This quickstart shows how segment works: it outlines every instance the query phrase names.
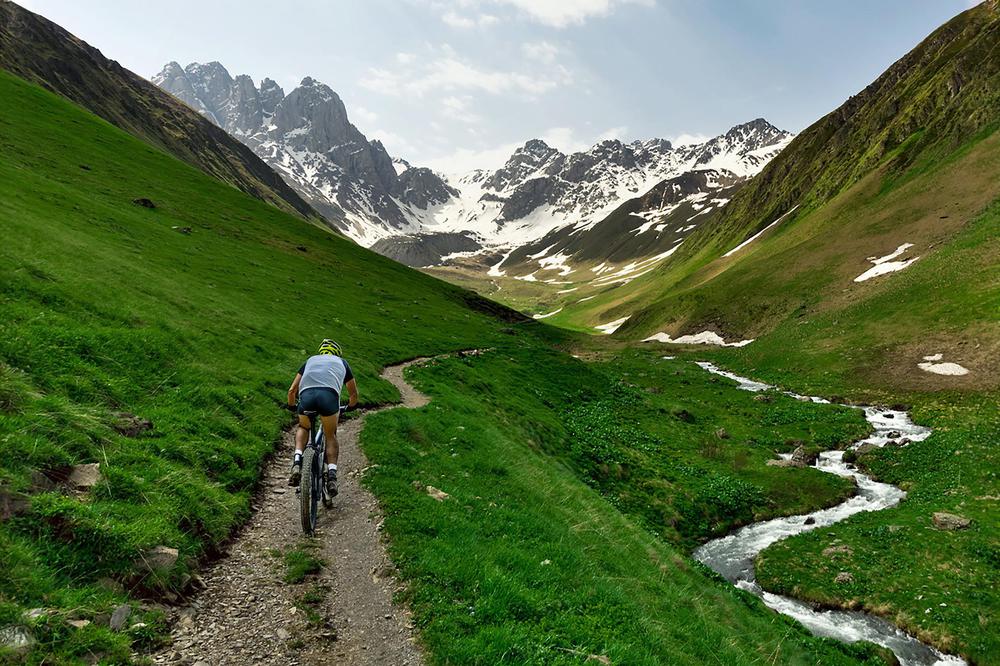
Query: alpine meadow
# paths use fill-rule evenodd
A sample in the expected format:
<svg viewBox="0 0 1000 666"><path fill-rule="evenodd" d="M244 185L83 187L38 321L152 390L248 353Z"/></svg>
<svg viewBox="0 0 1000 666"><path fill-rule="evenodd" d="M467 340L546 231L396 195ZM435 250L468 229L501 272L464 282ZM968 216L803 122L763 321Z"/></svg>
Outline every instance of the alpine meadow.
<svg viewBox="0 0 1000 666"><path fill-rule="evenodd" d="M539 2L287 3L303 34L277 28L265 42L233 37L249 19L210 2L184 35L171 27L197 7L183 0L170 18L141 7L0 2L0 664L296 664L913 665L1000 664L1000 3L855 3L787 8L717 2ZM746 58L781 57L772 79L827 75L840 101L817 110L790 82L770 101L744 94L725 115L672 79L676 44L640 38L696 15L713 22L690 28L692 40L729 40L719 52L773 39ZM886 29L886 43L921 24L925 39L898 43L894 63L865 39L835 59L790 53L798 20L873 35L875 14L898 24ZM625 101L612 94L629 76L670 83ZM307 36L329 24L346 33L317 55ZM719 126L684 137L667 127L701 115ZM706 63L704 70L738 85L745 63ZM342 403L334 442L327 412L316 390ZM322 363L345 369L326 384L312 384ZM597 130L609 108L621 116L615 133ZM257 22L269 11L255 0L246 6ZM432 150L453 150L454 169Z"/></svg>

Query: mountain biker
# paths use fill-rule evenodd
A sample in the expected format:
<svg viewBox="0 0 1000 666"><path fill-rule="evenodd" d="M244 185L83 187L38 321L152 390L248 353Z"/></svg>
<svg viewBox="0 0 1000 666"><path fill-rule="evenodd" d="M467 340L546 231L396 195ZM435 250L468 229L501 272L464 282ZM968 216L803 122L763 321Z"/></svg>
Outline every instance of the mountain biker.
<svg viewBox="0 0 1000 666"><path fill-rule="evenodd" d="M358 401L357 385L349 365L341 356L342 350L338 342L325 338L319 346L318 354L310 357L298 371L288 391L288 408L293 411L298 400L297 410L299 423L296 435L296 445L288 486L298 486L301 480L302 456L306 443L309 420L302 412L309 411L319 412L326 441L325 460L327 467L327 491L331 497L338 495L337 474L337 465L339 449L336 433L340 412L340 394L345 385L349 392L349 403L345 409L352 410L356 408Z"/></svg>

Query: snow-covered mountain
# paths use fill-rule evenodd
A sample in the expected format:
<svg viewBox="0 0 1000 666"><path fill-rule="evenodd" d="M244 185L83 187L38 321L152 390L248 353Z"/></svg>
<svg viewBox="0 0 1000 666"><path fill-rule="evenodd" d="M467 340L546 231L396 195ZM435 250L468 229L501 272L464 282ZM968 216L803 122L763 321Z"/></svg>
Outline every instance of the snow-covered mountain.
<svg viewBox="0 0 1000 666"><path fill-rule="evenodd" d="M563 252L567 257L601 259L602 252L625 258L663 254L724 205L733 191L757 172L791 140L792 135L759 118L702 143L677 146L662 138L630 142L604 140L586 151L566 154L537 139L526 142L498 170L479 170L451 179L389 155L379 140L369 141L349 120L345 106L333 90L308 76L287 96L279 85L266 77L257 87L248 75L233 76L219 63L179 65L172 61L152 80L253 149L334 226L361 244L413 266L429 266L477 255L506 256L507 265L540 261Z"/></svg>
<svg viewBox="0 0 1000 666"><path fill-rule="evenodd" d="M343 101L327 86L309 77L287 95L277 83L265 77L258 88L250 77L243 74L233 78L223 65L215 61L207 64L192 63L184 68L172 61L152 81L170 92L254 150L335 227L366 246L383 237L419 230L423 211L456 197L458 193L430 169L410 167L405 161L391 158L379 140L370 141L350 122Z"/></svg>
<svg viewBox="0 0 1000 666"><path fill-rule="evenodd" d="M699 144L675 146L663 138L625 143L614 139L600 142L587 151L567 155L535 138L516 150L503 167L495 171L475 171L452 182L459 195L423 212L420 232L380 240L372 249L412 264L414 245L434 238L441 249L450 249L437 235L457 240L456 233L473 238L484 251L509 252L516 256L546 240L575 238L576 251L583 251L589 239L598 239L606 249L610 227L629 234L633 243L617 243L620 251L630 250L636 256L648 255L678 228L688 227L685 235L700 222L667 228L670 215L707 213L724 205L733 189L754 175L789 142L793 136L760 119L736 126L724 134ZM605 223L624 203L643 197L645 207L630 214L628 222ZM450 251L468 254L470 244L464 239ZM667 181L672 187L659 189L659 199L646 197ZM440 263L441 259L422 253L420 261Z"/></svg>

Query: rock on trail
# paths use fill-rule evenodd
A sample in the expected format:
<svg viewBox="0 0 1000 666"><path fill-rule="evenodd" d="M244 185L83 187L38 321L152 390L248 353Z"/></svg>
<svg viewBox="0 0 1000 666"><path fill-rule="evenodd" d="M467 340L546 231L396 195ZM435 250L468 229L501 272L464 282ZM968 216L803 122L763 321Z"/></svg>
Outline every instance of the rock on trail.
<svg viewBox="0 0 1000 666"><path fill-rule="evenodd" d="M320 511L314 554L326 562L318 578L295 586L284 582L285 564L276 550L283 551L304 541L298 518L298 497L292 488L280 493L286 486L293 445L292 432L286 433L279 449L264 473L253 516L224 558L202 574L206 589L176 613L172 644L151 656L155 664L263 665L268 664L310 665L314 664L419 666L423 662L406 609L393 603L393 594L399 588L379 534L381 516L377 500L359 483L367 462L357 443L364 418L346 420L338 429L340 493L332 509ZM403 380L403 369L423 359L387 368L381 376L399 388L403 407L417 408L430 400ZM323 591L322 602L308 606L300 600L306 592ZM309 620L305 608L317 612L320 619Z"/></svg>

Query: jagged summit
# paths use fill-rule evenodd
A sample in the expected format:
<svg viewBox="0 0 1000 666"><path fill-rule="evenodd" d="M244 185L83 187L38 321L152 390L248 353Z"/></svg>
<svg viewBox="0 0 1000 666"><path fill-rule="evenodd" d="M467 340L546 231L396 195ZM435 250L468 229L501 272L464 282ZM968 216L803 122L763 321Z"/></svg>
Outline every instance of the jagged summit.
<svg viewBox="0 0 1000 666"><path fill-rule="evenodd" d="M398 170L381 141L368 139L350 120L346 106L334 89L310 76L304 77L296 88L286 94L274 80L265 77L258 88L247 74L232 77L221 63L191 63L183 69L172 61L152 80L252 148L335 226L365 245L381 237L416 230L418 213L451 197L453 190L434 173L426 169L401 178L408 170Z"/></svg>

